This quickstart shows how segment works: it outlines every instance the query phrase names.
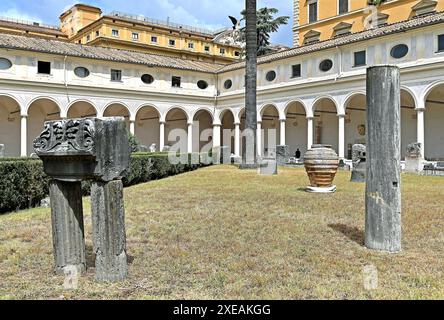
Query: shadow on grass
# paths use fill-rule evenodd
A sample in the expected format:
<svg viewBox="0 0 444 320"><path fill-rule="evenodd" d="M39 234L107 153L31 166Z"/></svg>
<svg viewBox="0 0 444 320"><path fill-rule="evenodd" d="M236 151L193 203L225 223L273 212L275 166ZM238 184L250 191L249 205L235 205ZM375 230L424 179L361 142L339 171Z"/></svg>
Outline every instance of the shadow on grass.
<svg viewBox="0 0 444 320"><path fill-rule="evenodd" d="M85 250L85 254L87 269L94 268L95 268L95 263L96 257L93 251L93 247L90 245L86 245ZM135 259L135 257L128 254L127 255L127 260L128 264L132 264Z"/></svg>
<svg viewBox="0 0 444 320"><path fill-rule="evenodd" d="M351 227L344 224L329 224L328 227L329 227L336 231L341 233L347 237L351 240L363 246L364 244L364 231L356 227Z"/></svg>

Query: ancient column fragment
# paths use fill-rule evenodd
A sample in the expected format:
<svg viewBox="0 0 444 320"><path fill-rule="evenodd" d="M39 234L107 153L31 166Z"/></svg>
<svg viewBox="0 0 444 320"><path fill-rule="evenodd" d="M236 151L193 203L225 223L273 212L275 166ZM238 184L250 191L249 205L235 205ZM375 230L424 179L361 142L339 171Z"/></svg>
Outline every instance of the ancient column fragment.
<svg viewBox="0 0 444 320"><path fill-rule="evenodd" d="M400 73L399 68L392 66L377 66L367 69L367 149L366 194L365 244L367 248L391 252L397 252L401 250L401 189L400 168L401 140L400 115L401 111L400 104Z"/></svg>

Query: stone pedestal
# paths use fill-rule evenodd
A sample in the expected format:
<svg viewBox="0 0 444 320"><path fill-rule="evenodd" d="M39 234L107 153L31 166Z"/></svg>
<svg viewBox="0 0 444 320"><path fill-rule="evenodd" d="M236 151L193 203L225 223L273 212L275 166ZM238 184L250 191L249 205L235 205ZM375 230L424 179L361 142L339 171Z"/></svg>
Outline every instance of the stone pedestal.
<svg viewBox="0 0 444 320"><path fill-rule="evenodd" d="M277 170L277 163L276 159L272 158L264 158L259 161L258 172L258 174L263 175L277 175L278 171Z"/></svg>
<svg viewBox="0 0 444 320"><path fill-rule="evenodd" d="M128 274L126 248L126 240L123 195L123 185L121 180L107 182L93 182L91 188L91 205L92 213L93 235L94 251L96 255L96 279L100 281L117 281L125 279Z"/></svg>
<svg viewBox="0 0 444 320"><path fill-rule="evenodd" d="M54 270L58 274L63 275L66 268L76 268L78 275L86 270L84 234L81 182L68 182L52 180L49 186L51 201L52 227L54 256L55 264Z"/></svg>
<svg viewBox="0 0 444 320"><path fill-rule="evenodd" d="M5 156L5 146L4 144L0 144L0 158L6 157Z"/></svg>
<svg viewBox="0 0 444 320"><path fill-rule="evenodd" d="M397 252L401 250L401 194L400 163L401 131L400 72L397 66L376 66L368 69L367 74L367 156L366 189L365 244L366 248L391 252Z"/></svg>
<svg viewBox="0 0 444 320"><path fill-rule="evenodd" d="M290 154L289 147L288 145L278 145L276 148L276 158L278 165L284 165L288 163L290 158Z"/></svg>
<svg viewBox="0 0 444 320"><path fill-rule="evenodd" d="M413 143L408 145L406 152L405 165L405 172L414 173L422 173L424 170L424 159L422 156L422 144L420 143Z"/></svg>

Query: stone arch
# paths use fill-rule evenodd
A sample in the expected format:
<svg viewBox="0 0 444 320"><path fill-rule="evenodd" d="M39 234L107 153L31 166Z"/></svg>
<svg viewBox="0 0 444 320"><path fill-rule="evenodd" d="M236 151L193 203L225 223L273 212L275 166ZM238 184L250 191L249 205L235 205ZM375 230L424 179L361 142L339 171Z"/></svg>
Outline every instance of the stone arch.
<svg viewBox="0 0 444 320"><path fill-rule="evenodd" d="M286 104L284 109L286 122L285 121L286 128L285 132L286 136L286 144L289 148L290 155L293 157L298 149L299 149L303 155L307 150L307 111L306 107L301 100L292 100Z"/></svg>
<svg viewBox="0 0 444 320"><path fill-rule="evenodd" d="M27 155L34 153L33 144L34 139L39 136L43 129L45 121L58 120L61 118L61 109L56 100L46 97L39 97L31 101L27 108L28 119L27 122Z"/></svg>
<svg viewBox="0 0 444 320"><path fill-rule="evenodd" d="M202 152L204 146L208 145L210 142L210 148L212 147L213 135L213 127L214 117L211 111L206 108L200 108L193 113L193 119L192 117L193 123L193 152ZM203 151L210 151L208 149Z"/></svg>
<svg viewBox="0 0 444 320"><path fill-rule="evenodd" d="M357 91L351 93L345 98L344 103L345 120L344 127L345 130L344 135L345 158L350 159L352 158L352 146L355 144L366 144L365 131L362 131L362 126L366 129L366 109L367 111L366 102L366 91Z"/></svg>
<svg viewBox="0 0 444 320"><path fill-rule="evenodd" d="M339 110L338 105L335 99L329 95L325 95L318 98L313 102L312 109L314 119L313 124L313 144L327 144L332 146L334 150L338 153L339 149L339 123L338 118Z"/></svg>
<svg viewBox="0 0 444 320"><path fill-rule="evenodd" d="M0 144L3 144L5 149L3 154L7 157L14 157L20 155L20 142L21 132L20 127L21 109L21 105L17 98L11 95L7 94L0 94Z"/></svg>
<svg viewBox="0 0 444 320"><path fill-rule="evenodd" d="M414 142L417 142L417 103L416 98L413 92L407 88L401 86L401 158L405 159L407 145Z"/></svg>
<svg viewBox="0 0 444 320"><path fill-rule="evenodd" d="M262 138L261 140L262 146L260 146L262 149L261 155L265 155L276 152L276 147L280 142L280 121L281 117L277 106L273 104L265 104L260 110L260 117L262 124L261 126L262 130Z"/></svg>
<svg viewBox="0 0 444 320"><path fill-rule="evenodd" d="M189 116L185 109L181 107L172 107L165 113L165 145L171 147L174 145L179 148L180 152L188 152L188 139L187 141L188 134L188 130Z"/></svg>
<svg viewBox="0 0 444 320"><path fill-rule="evenodd" d="M129 107L125 104L121 102L111 102L106 105L103 110L103 117L124 117L127 129L129 130L130 126L130 121L131 115Z"/></svg>
<svg viewBox="0 0 444 320"><path fill-rule="evenodd" d="M151 104L143 104L137 108L135 115L135 135L141 144L142 150L147 151L152 144L156 144L157 150L160 151L160 131L160 124L161 114L157 107Z"/></svg>
<svg viewBox="0 0 444 320"><path fill-rule="evenodd" d="M236 114L230 109L225 109L220 113L221 131L221 145L225 146L229 146L231 153L235 154L235 132Z"/></svg>
<svg viewBox="0 0 444 320"><path fill-rule="evenodd" d="M211 117L213 123L215 120L214 111L212 109L205 107L201 107L197 109L192 113L190 118L194 120L197 114L203 111L207 112Z"/></svg>
<svg viewBox="0 0 444 320"><path fill-rule="evenodd" d="M295 103L299 103L303 108L306 115L308 116L309 114L309 109L306 104L305 104L303 100L299 99L293 99L289 101L284 105L284 108L283 113L286 115L288 111L288 109L291 105Z"/></svg>
<svg viewBox="0 0 444 320"><path fill-rule="evenodd" d="M427 160L444 161L444 131L443 127L444 119L444 82L440 81L435 83L426 90L425 89L424 102L425 107L424 122L425 120L424 127L424 155Z"/></svg>
<svg viewBox="0 0 444 320"><path fill-rule="evenodd" d="M78 99L69 104L66 111L66 117L69 118L74 118L93 117L97 117L98 115L98 110L95 105L91 101L84 99Z"/></svg>

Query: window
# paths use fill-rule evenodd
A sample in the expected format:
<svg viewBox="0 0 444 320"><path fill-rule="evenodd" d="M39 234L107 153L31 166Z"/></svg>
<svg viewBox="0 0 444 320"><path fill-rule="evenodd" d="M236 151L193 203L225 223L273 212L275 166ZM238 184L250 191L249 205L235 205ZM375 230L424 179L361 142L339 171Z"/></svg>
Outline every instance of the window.
<svg viewBox="0 0 444 320"><path fill-rule="evenodd" d="M292 78L302 77L301 76L301 64L296 64L298 65L293 65L292 68Z"/></svg>
<svg viewBox="0 0 444 320"><path fill-rule="evenodd" d="M232 86L232 80L229 79L225 81L224 84L224 88L227 90L231 88Z"/></svg>
<svg viewBox="0 0 444 320"><path fill-rule="evenodd" d="M192 42L188 43L188 47L189 49L193 49L194 47L194 43L190 43Z"/></svg>
<svg viewBox="0 0 444 320"><path fill-rule="evenodd" d="M438 51L444 51L444 34L440 35L438 35Z"/></svg>
<svg viewBox="0 0 444 320"><path fill-rule="evenodd" d="M276 72L274 71L270 71L268 72L267 72L266 76L266 80L270 82L274 81L276 77Z"/></svg>
<svg viewBox="0 0 444 320"><path fill-rule="evenodd" d="M349 10L349 0L338 0L338 13L341 14L347 13Z"/></svg>
<svg viewBox="0 0 444 320"><path fill-rule="evenodd" d="M175 40L170 39L169 41L169 45L171 46L175 46Z"/></svg>
<svg viewBox="0 0 444 320"><path fill-rule="evenodd" d="M240 56L240 52L239 51L235 51L234 54L237 58L238 57Z"/></svg>
<svg viewBox="0 0 444 320"><path fill-rule="evenodd" d="M354 52L354 65L355 67L362 66L366 65L366 51L364 50L365 51Z"/></svg>
<svg viewBox="0 0 444 320"><path fill-rule="evenodd" d="M139 39L139 34L138 33L134 33L133 31L132 36L132 40L134 41L138 41Z"/></svg>
<svg viewBox="0 0 444 320"><path fill-rule="evenodd" d="M144 74L143 76L142 74L141 80L143 83L148 84L152 84L154 81L154 77L152 75L148 74Z"/></svg>
<svg viewBox="0 0 444 320"><path fill-rule="evenodd" d="M220 48L220 54L223 55L225 54L225 48Z"/></svg>
<svg viewBox="0 0 444 320"><path fill-rule="evenodd" d="M99 37L100 36L100 32L98 29L95 33L96 37Z"/></svg>
<svg viewBox="0 0 444 320"><path fill-rule="evenodd" d="M318 19L318 4L317 0L311 0L313 1L309 2L308 6L309 14L308 12L309 18L309 23L312 23L317 21Z"/></svg>
<svg viewBox="0 0 444 320"><path fill-rule="evenodd" d="M122 80L122 71L120 70L111 69L111 81L116 82L121 82Z"/></svg>
<svg viewBox="0 0 444 320"><path fill-rule="evenodd" d="M208 88L208 83L206 81L202 80L198 81L197 84L198 88L203 90Z"/></svg>
<svg viewBox="0 0 444 320"><path fill-rule="evenodd" d="M156 36L152 36L151 38L151 42L153 43L157 43L157 37Z"/></svg>
<svg viewBox="0 0 444 320"><path fill-rule="evenodd" d="M86 40L88 43L90 40L90 35L87 35Z"/></svg>
<svg viewBox="0 0 444 320"><path fill-rule="evenodd" d="M49 62L42 61L38 61L38 73L41 74L51 74L51 63Z"/></svg>
<svg viewBox="0 0 444 320"><path fill-rule="evenodd" d="M404 44L400 44L395 46L391 49L391 50L390 54L393 58L398 59L405 57L408 54L409 50L408 46Z"/></svg>
<svg viewBox="0 0 444 320"><path fill-rule="evenodd" d="M327 60L323 60L320 64L319 67L321 71L326 72L332 69L333 65L333 64L332 60L328 59L325 59Z"/></svg>
<svg viewBox="0 0 444 320"><path fill-rule="evenodd" d="M181 77L173 76L172 79L172 87L181 87Z"/></svg>
<svg viewBox="0 0 444 320"><path fill-rule="evenodd" d="M112 29L112 36L115 37L119 37L119 30L116 29Z"/></svg>
<svg viewBox="0 0 444 320"><path fill-rule="evenodd" d="M4 58L0 58L0 70L6 70L11 68L12 66L12 62L8 59Z"/></svg>
<svg viewBox="0 0 444 320"><path fill-rule="evenodd" d="M205 46L204 50L207 52L211 51L210 50L210 46Z"/></svg>
<svg viewBox="0 0 444 320"><path fill-rule="evenodd" d="M90 74L89 70L87 68L83 67L76 67L74 70L75 75L80 78L85 78L89 76Z"/></svg>

